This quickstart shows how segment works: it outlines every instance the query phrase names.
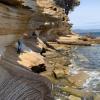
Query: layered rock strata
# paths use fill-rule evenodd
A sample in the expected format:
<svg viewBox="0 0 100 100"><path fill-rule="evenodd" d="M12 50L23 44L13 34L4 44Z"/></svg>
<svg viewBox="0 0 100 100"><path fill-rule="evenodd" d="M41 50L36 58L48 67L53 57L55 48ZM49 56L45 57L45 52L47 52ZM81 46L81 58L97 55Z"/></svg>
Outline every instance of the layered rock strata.
<svg viewBox="0 0 100 100"><path fill-rule="evenodd" d="M26 1L24 0L12 0L12 2L7 0L0 0L1 1L0 6L0 20L1 18L0 25L0 34L14 34L16 38L17 37L16 35L25 33L29 33L33 31L38 30L39 33L44 33L42 34L40 34L44 36L45 33L46 36L50 37L51 33L56 33L56 32L61 34L65 33L64 34L71 32L69 30L70 26L67 22L68 19L64 12L64 9L59 7L60 6L56 6L55 2L52 0L35 0L37 1L33 0Z"/></svg>
<svg viewBox="0 0 100 100"><path fill-rule="evenodd" d="M48 38L43 38L43 36L48 36L48 37L53 33L57 33L57 37L63 30L63 34L66 34L70 32L70 25L65 22L69 20L68 19L64 12L64 9L59 6L57 6L53 0L0 0L0 49L1 55L0 53L1 58L0 63L0 99L5 100L25 100L23 99L32 100L53 100L52 96L51 95L51 91L52 85L49 80L34 73L33 73L28 69L31 67L39 64L44 63L44 62L43 58L32 50L27 52L25 52L20 55L16 54L16 49L11 46L15 42L21 37L25 34L32 33L33 31L37 32L37 34L41 36L43 40L47 39L48 41ZM35 62L37 61L40 60L40 62L36 63ZM33 59L34 54L36 58Z"/></svg>

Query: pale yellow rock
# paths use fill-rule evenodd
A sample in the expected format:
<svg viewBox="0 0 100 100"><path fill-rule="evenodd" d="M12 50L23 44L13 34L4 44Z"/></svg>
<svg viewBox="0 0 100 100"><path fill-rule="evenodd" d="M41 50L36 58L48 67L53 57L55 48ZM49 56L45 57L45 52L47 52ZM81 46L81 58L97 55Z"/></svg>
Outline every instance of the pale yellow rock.
<svg viewBox="0 0 100 100"><path fill-rule="evenodd" d="M78 38L81 36L77 35L66 35L66 37L64 36L58 37L60 38L56 40L59 41L63 41L70 42L74 42L80 39Z"/></svg>
<svg viewBox="0 0 100 100"><path fill-rule="evenodd" d="M17 61L19 64L28 68L30 68L34 66L38 66L40 64L44 64L45 62L42 56L39 54L35 52L27 52L25 53L21 53L23 54L19 55L20 60Z"/></svg>
<svg viewBox="0 0 100 100"><path fill-rule="evenodd" d="M38 36L37 41L38 39L38 45L37 46L42 49L44 47L45 49L46 46L40 38Z"/></svg>

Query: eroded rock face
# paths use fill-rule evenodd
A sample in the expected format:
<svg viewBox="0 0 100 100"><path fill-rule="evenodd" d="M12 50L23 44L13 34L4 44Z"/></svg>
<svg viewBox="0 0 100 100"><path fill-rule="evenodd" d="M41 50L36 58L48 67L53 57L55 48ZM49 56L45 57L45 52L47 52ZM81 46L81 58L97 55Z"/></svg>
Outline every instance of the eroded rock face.
<svg viewBox="0 0 100 100"><path fill-rule="evenodd" d="M61 34L65 34L70 32L69 28L70 28L69 24L65 22L68 20L68 19L64 11L64 9L57 6L54 0L21 0L11 0L13 1L5 0L0 0L0 30L0 34L6 35L10 34L14 34L15 36L11 39L9 39L9 43L12 43L13 41L17 41L17 37L19 37L19 35L23 35L23 33L29 33L37 29L39 30L40 35L47 37L47 40L51 35L51 41L53 37L51 34L54 34L58 32ZM2 44L6 45L5 42Z"/></svg>
<svg viewBox="0 0 100 100"><path fill-rule="evenodd" d="M63 31L65 26L67 28L66 22L68 19L65 13L63 8L61 8L56 5L54 0L27 0L29 1L25 0L11 0L13 1L5 0L0 0L1 4L0 5L0 14L1 12L0 19L1 19L0 24L0 34L5 34L20 33L20 34L25 32L29 32L34 30L38 28L38 29L42 30L46 30L47 28L47 31L53 28L54 28L55 31L55 28L61 29L61 25L63 27ZM8 30L10 31L7 31Z"/></svg>
<svg viewBox="0 0 100 100"><path fill-rule="evenodd" d="M54 30L60 31L58 30L65 30L67 26L66 23L67 18L62 8L58 7L53 0L0 0L0 47L4 48L2 47L8 46L19 39L23 34L24 33L29 33L37 29L40 30L40 35L41 33L41 31L45 31L45 33L49 33L49 36L52 32L53 31L50 32L51 28L54 32ZM20 100L26 99L31 100L29 99L36 100L40 100L38 99L45 100L53 100L52 96L51 95L51 83L46 79L45 78L31 72L27 69L28 68L23 67L23 63L21 63L21 61L23 57L21 55L20 58L16 57L17 54L14 52L6 50L6 51L9 56L5 56L5 59L3 56L3 59L0 64L0 70L1 68L0 75L0 99L5 100L15 100L13 99ZM26 63L26 59L30 59L28 63L32 65L34 64L32 63L36 60L40 60L38 57L40 58L37 54L35 55L38 56L33 62L33 58L31 59L25 55L23 56L26 58L25 61ZM13 61L17 61L20 60L20 64L22 64L22 66L18 65L19 64ZM43 64L44 60L39 61L40 65L42 61ZM29 54L29 55L33 57L33 55ZM30 66L29 64L28 67Z"/></svg>
<svg viewBox="0 0 100 100"><path fill-rule="evenodd" d="M29 11L24 9L18 8L18 9L11 7L8 6L3 4L0 4L0 20L1 18L0 23L0 34L21 34L27 30L29 29L28 24L28 22L32 14L33 13Z"/></svg>

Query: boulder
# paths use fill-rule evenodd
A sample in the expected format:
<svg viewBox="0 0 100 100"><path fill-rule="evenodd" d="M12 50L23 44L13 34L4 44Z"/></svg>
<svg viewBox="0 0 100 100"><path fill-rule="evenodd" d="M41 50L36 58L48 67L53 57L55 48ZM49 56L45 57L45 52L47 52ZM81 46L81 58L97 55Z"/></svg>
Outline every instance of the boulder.
<svg viewBox="0 0 100 100"><path fill-rule="evenodd" d="M56 69L53 71L55 78L59 79L57 78L64 78L65 76L64 70L60 69Z"/></svg>
<svg viewBox="0 0 100 100"><path fill-rule="evenodd" d="M57 78L58 79L59 78L63 78L67 75L69 75L69 68L67 68L59 64L57 64L54 69L53 72L53 73L56 79Z"/></svg>

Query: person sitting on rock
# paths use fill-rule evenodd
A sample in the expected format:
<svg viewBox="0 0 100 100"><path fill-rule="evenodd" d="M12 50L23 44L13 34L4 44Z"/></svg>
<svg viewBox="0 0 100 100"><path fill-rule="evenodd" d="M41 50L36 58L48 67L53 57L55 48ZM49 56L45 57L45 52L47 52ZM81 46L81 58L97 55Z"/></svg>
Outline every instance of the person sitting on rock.
<svg viewBox="0 0 100 100"><path fill-rule="evenodd" d="M17 52L19 55L22 51L22 45L21 40L18 40Z"/></svg>

